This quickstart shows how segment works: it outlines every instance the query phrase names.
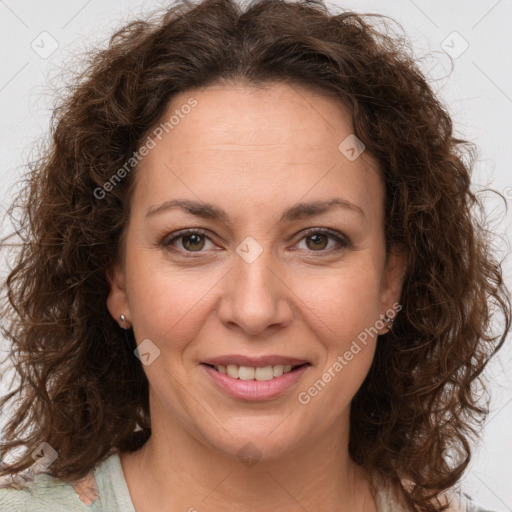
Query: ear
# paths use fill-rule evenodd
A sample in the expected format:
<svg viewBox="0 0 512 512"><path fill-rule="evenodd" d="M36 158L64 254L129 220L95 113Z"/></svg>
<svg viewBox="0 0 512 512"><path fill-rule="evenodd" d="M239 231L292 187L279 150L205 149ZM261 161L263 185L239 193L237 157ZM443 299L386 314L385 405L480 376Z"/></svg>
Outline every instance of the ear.
<svg viewBox="0 0 512 512"><path fill-rule="evenodd" d="M401 308L401 306L398 308L402 290L407 264L404 251L402 247L396 245L391 248L387 256L381 287L381 310L384 315L388 314L388 317L392 318L397 315ZM391 312L395 314L391 317Z"/></svg>
<svg viewBox="0 0 512 512"><path fill-rule="evenodd" d="M131 324L131 318L126 291L124 274L119 265L116 265L107 272L107 278L110 288L106 303L109 311L111 315L120 326L125 329L129 328ZM121 319L121 314L126 318L125 323Z"/></svg>

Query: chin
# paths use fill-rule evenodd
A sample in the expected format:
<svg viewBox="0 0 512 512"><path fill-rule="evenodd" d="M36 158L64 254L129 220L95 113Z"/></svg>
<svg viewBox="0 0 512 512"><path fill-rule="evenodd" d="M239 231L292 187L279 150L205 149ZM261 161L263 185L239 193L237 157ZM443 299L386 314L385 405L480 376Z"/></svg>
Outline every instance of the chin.
<svg viewBox="0 0 512 512"><path fill-rule="evenodd" d="M226 428L227 432L233 433L232 437L224 431L221 439L210 439L209 443L217 449L227 455L235 458L249 467L257 462L272 461L284 457L292 451L296 450L300 440L295 440L290 434L290 429L283 429L283 432L278 432L279 427L272 431L280 422L265 422L265 426L259 425L253 425L252 428L241 428L237 431L242 435L237 435L236 431Z"/></svg>

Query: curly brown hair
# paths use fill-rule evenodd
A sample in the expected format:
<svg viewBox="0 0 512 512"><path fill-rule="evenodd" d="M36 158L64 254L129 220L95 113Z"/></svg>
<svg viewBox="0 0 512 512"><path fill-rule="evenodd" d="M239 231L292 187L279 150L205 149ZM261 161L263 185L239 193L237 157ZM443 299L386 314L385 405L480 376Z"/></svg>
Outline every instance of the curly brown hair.
<svg viewBox="0 0 512 512"><path fill-rule="evenodd" d="M484 216L482 201L470 186L470 172L475 159L474 145L453 136L452 119L419 70L406 39L390 29L383 16L348 12L330 13L321 0L256 0L244 9L232 0L205 0L197 4L177 4L157 18L132 22L112 35L108 47L93 53L52 116L51 142L24 178L24 187L9 211L22 244L2 289L3 334L11 343L10 359L19 382L0 402L14 411L6 426L0 449L4 456L18 447L27 447L26 453L0 467L0 476L21 471L33 464L31 453L43 441L58 449L58 456L48 471L65 482L80 478L113 450L132 451L141 447L151 434L147 380L139 360L132 355L136 345L132 330L125 333L107 311L108 275L115 264L123 259L123 236L129 214L136 167L105 193L97 193L126 163L161 118L172 97L181 91L221 83L258 84L280 82L314 89L337 98L351 109L354 132L379 164L386 190L386 238L388 249L398 243L405 251L407 266L401 302L403 307L384 343L378 343L371 370L352 402L349 453L354 460L399 489L402 498L412 510L432 512L446 509L435 499L459 481L471 458L470 441L476 440L487 411L479 396L483 370L492 355L502 346L510 326L510 301ZM491 320L496 313L503 320L497 333ZM458 453L452 461L445 453Z"/></svg>

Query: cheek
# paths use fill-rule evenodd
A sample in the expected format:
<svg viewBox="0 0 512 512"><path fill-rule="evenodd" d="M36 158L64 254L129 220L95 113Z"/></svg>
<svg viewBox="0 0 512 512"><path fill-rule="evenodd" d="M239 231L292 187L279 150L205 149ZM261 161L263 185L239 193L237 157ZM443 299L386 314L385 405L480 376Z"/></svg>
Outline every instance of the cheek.
<svg viewBox="0 0 512 512"><path fill-rule="evenodd" d="M200 269L173 268L170 264L162 263L161 257L147 251L133 249L127 258L126 267L129 288L130 308L135 336L138 342L149 338L164 352L170 355L174 353L178 357L182 349L181 345L196 338L211 306L208 296L215 292L216 286L222 285L218 280L223 276L217 272L206 272Z"/></svg>
<svg viewBox="0 0 512 512"><path fill-rule="evenodd" d="M363 382L372 364L377 340L375 325L380 316L378 287L370 272L366 275L351 273L353 277L327 281L310 296L307 302L311 327L317 340L322 344L323 354L318 367L297 394L298 403L308 408L312 416L322 418L322 424L329 424L347 408Z"/></svg>
<svg viewBox="0 0 512 512"><path fill-rule="evenodd" d="M373 266L367 265L366 270L351 268L325 279L315 279L315 287L310 281L309 286L300 289L301 296L305 297L303 313L307 318L314 336L323 346L323 356L319 362L319 367L307 384L309 388L300 390L304 393L302 402L299 396L299 403L307 403L312 400L319 406L325 407L334 415L348 405L366 377L373 360L377 340L375 326L380 317L379 281L377 273L371 270Z"/></svg>
<svg viewBox="0 0 512 512"><path fill-rule="evenodd" d="M332 344L342 348L349 338L356 337L362 330L375 324L380 314L380 300L379 277L371 264L364 266L349 266L336 272L331 272L308 277L299 277L293 287L303 306L304 315L309 310L308 316L326 336L322 338L332 340Z"/></svg>

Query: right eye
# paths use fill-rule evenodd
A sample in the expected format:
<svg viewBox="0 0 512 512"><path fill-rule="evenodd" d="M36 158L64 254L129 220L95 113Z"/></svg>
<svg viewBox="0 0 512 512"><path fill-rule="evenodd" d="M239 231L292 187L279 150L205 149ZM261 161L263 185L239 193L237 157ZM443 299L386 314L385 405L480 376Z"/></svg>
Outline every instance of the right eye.
<svg viewBox="0 0 512 512"><path fill-rule="evenodd" d="M167 237L161 242L161 245L174 251L187 253L202 252L205 245L205 240L209 240L211 241L204 230L194 229L187 229L173 233L171 238ZM183 240L178 244L182 247L176 247L176 242L180 240Z"/></svg>

